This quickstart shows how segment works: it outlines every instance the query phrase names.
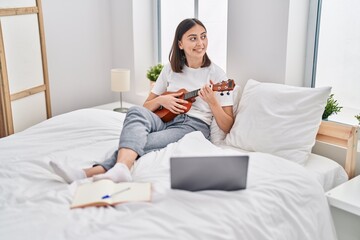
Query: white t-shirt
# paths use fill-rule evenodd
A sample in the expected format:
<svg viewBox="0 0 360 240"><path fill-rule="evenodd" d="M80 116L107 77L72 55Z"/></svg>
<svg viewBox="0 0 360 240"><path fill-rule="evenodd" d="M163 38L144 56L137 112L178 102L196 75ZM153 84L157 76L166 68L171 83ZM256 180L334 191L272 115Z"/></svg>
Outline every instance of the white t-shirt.
<svg viewBox="0 0 360 240"><path fill-rule="evenodd" d="M199 89L206 84L210 84L211 79L213 83L217 83L228 80L226 74L220 67L213 63L208 67L200 68L196 69L190 68L185 65L181 73L177 73L173 72L169 63L164 66L164 67L151 91L153 93L157 95L161 95L165 92L175 92L183 88L190 92ZM211 110L208 104L199 97L197 97L195 102L192 103L192 107L190 109L187 113L189 116L194 117L200 119L209 125L210 125L213 117ZM232 106L233 102L232 91L229 95L225 91L222 97L218 91L216 95L221 106Z"/></svg>

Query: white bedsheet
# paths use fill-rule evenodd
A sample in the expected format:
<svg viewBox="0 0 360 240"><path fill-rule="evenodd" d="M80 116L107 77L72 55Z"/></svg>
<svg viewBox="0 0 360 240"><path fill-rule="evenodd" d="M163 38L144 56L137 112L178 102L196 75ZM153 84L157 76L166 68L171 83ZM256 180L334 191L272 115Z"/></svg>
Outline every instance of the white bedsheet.
<svg viewBox="0 0 360 240"><path fill-rule="evenodd" d="M322 186L325 192L326 192L335 187L347 181L348 181L348 176L346 172L342 166L335 161L326 157L311 153L307 162L304 167L307 171L315 177ZM224 142L220 142L216 145L224 149L231 149L235 151L243 153L247 153L247 151L230 146L224 144Z"/></svg>
<svg viewBox="0 0 360 240"><path fill-rule="evenodd" d="M121 204L110 208L69 209L74 187L77 183L69 185L51 171L48 164L50 160L65 162L78 167L86 167L109 156L116 148L124 115L115 112L93 109L85 109L55 117L25 131L0 140L0 239L194 239L285 239L297 239L330 240L336 238L328 205L321 185L316 178L302 167L279 157L261 153L250 153L250 159L247 189L233 192L212 191L190 192L170 189L169 174L169 157L173 155L182 156L189 155L240 154L233 150L220 148L210 143L198 132L190 133L178 142L171 144L159 151L152 152L140 158L136 163L132 171L134 181L153 182L153 198L151 202Z"/></svg>
<svg viewBox="0 0 360 240"><path fill-rule="evenodd" d="M348 181L348 176L346 172L342 166L333 160L316 154L312 153L309 158L305 166L304 167L315 176L323 187L325 193L326 192L339 185L347 181Z"/></svg>

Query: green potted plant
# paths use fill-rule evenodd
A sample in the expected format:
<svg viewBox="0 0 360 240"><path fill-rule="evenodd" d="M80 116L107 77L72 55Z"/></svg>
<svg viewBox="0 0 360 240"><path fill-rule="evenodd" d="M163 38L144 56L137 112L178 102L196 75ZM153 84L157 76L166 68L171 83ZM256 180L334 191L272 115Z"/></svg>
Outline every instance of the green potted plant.
<svg viewBox="0 0 360 240"><path fill-rule="evenodd" d="M356 120L357 119L359 123L358 123L360 126L360 113L357 115L355 115Z"/></svg>
<svg viewBox="0 0 360 240"><path fill-rule="evenodd" d="M163 68L163 64L159 63L159 64L152 66L149 68L146 75L147 77L150 81L150 86L153 86L155 83L159 75Z"/></svg>
<svg viewBox="0 0 360 240"><path fill-rule="evenodd" d="M325 109L323 113L322 118L323 120L327 120L329 116L330 116L334 114L338 114L336 113L340 112L343 107L338 104L337 100L334 99L334 94L330 94L330 95L327 100L327 105L326 103Z"/></svg>

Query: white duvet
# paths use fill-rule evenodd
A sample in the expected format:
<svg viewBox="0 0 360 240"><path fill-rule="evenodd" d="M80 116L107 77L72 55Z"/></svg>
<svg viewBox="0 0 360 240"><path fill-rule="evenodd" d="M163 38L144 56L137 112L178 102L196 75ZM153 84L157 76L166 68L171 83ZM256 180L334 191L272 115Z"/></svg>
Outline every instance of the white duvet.
<svg viewBox="0 0 360 240"><path fill-rule="evenodd" d="M69 208L76 183L69 185L52 172L48 164L50 160L65 162L73 166L81 168L90 166L96 161L102 161L116 149L124 115L115 112L93 109L83 109L55 117L24 131L0 140L0 239L147 239L226 239L323 240L331 240L336 238L328 205L322 187L315 178L302 167L285 159L262 153L250 153L250 163L246 190L232 192L214 191L192 192L170 189L169 156L240 154L236 151L217 147L206 140L200 132L193 132L176 142L159 151L149 153L138 160L132 170L134 181L153 183L153 193L151 202L119 204L115 207L74 209Z"/></svg>

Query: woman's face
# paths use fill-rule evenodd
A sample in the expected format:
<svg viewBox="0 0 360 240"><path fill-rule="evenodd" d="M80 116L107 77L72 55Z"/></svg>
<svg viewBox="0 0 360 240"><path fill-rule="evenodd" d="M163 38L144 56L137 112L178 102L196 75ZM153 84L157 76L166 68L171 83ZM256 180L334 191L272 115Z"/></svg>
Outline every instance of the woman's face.
<svg viewBox="0 0 360 240"><path fill-rule="evenodd" d="M179 42L179 47L180 49L184 50L185 55L188 62L198 61L202 62L207 49L208 42L206 30L201 26L197 24L196 24L186 32L184 34Z"/></svg>

